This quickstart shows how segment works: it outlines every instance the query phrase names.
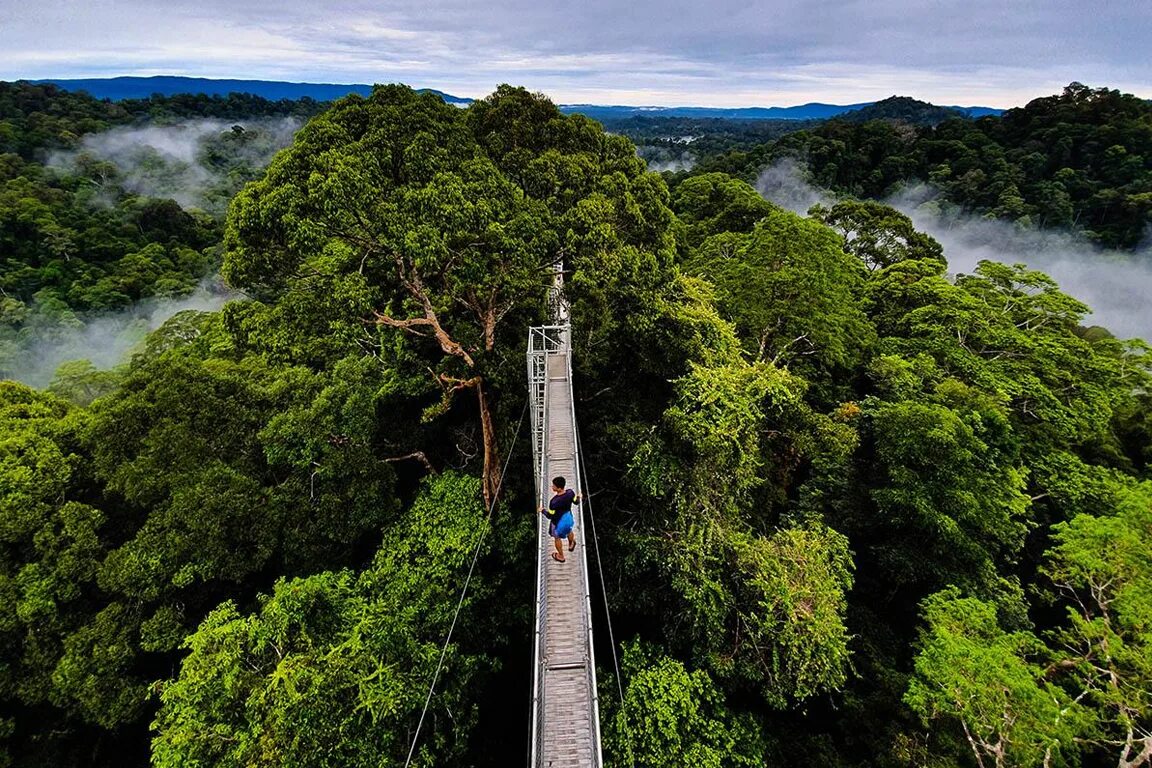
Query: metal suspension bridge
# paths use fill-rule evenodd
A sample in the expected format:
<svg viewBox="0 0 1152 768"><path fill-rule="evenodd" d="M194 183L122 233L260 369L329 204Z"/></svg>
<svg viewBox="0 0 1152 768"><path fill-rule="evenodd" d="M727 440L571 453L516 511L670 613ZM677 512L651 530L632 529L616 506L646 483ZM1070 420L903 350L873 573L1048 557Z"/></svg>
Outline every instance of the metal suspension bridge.
<svg viewBox="0 0 1152 768"><path fill-rule="evenodd" d="M538 515L537 554L536 616L530 764L534 768L602 768L599 710L592 636L591 605L583 520L582 505L572 507L577 545L575 550L566 552L566 562L557 562L551 558L554 549L546 518ZM537 499L539 506L548 506L551 477L564 476L568 486L584 499L572 387L571 336L568 307L562 296L562 273L558 269L549 298L554 325L529 328L527 362Z"/></svg>
<svg viewBox="0 0 1152 768"><path fill-rule="evenodd" d="M552 559L554 548L546 517L538 516L537 540L536 619L534 642L534 674L529 764L533 768L602 768L600 720L592 636L591 605L583 509L588 509L588 520L592 522L590 503L584 493L572 388L571 339L568 305L563 297L563 272L558 264L548 299L554 324L529 328L527 362L535 474L536 497L539 507L548 506L551 477L562 476L584 503L572 507L576 548L567 552L563 563ZM445 657L483 541L480 537L412 739L404 768L411 765ZM608 620L609 639L615 646Z"/></svg>

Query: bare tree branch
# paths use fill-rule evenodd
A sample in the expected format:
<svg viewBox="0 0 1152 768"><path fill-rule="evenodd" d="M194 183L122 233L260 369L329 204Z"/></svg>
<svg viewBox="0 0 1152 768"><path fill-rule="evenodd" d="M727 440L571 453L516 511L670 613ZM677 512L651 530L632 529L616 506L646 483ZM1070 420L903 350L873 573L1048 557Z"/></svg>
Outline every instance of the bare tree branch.
<svg viewBox="0 0 1152 768"><path fill-rule="evenodd" d="M403 257L399 252L394 255L399 280L408 292L421 306L424 312L423 317L401 319L395 318L376 310L372 310L378 324L399 328L415 335L426 336L427 334L413 330L417 325L429 328L445 354L460 357L470 368L475 366L474 360L468 352L445 331L440 322L427 292L415 267L407 268Z"/></svg>
<svg viewBox="0 0 1152 768"><path fill-rule="evenodd" d="M437 476L438 472L433 466L424 452L418 450L401 456L389 457L383 460L387 462L398 462L408 460L415 460L420 462L430 474Z"/></svg>

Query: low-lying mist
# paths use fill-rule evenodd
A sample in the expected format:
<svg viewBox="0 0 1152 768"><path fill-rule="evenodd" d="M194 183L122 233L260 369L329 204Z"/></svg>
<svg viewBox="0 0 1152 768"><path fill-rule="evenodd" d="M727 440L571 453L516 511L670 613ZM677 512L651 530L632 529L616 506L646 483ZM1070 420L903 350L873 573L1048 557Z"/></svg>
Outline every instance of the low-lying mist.
<svg viewBox="0 0 1152 768"><path fill-rule="evenodd" d="M185 208L198 208L218 213L223 211L232 193L256 172L266 167L276 152L289 145L302 124L300 118L284 118L237 121L197 119L174 124L114 128L105 132L85 135L78 149L53 153L48 159L48 166L65 173L78 173L81 158L109 163L117 170L117 184L132 193L150 197L172 199Z"/></svg>
<svg viewBox="0 0 1152 768"><path fill-rule="evenodd" d="M58 367L65 362L87 358L97 369L109 369L126 362L131 352L153 331L174 315L184 310L217 311L235 295L226 289L218 278L202 281L193 293L183 297L167 299L152 298L144 300L121 312L87 318L82 325L70 326L57 325L42 331L33 338L8 361L2 374L35 387L44 388L50 383Z"/></svg>
<svg viewBox="0 0 1152 768"><path fill-rule="evenodd" d="M239 187L262 172L277 151L289 145L303 123L297 117L235 121L196 119L173 124L114 128L106 132L84 136L78 149L52 153L46 164L60 174L83 174L108 184L108 193L92 200L96 206L115 202L117 187L139 196L174 200L185 209L200 209L220 216ZM108 369L125 362L133 349L152 331L178 312L189 310L216 311L232 296L217 277L203 280L192 293L181 297L146 299L121 312L91 316L56 315L31 304L32 322L0 340L0 378L13 378L39 388L48 385L61 363L86 358L98 369Z"/></svg>
<svg viewBox="0 0 1152 768"><path fill-rule="evenodd" d="M646 162L648 170L652 172L677 172L691 170L697 163L696 157L690 152L680 149L654 145L639 145L637 149L637 155Z"/></svg>
<svg viewBox="0 0 1152 768"><path fill-rule="evenodd" d="M1119 337L1152 339L1152 246L1149 239L1134 253L1110 251L1099 247L1072 233L1022 229L1012 223L969 216L943 215L935 202L939 193L925 185L918 185L883 201L909 216L919 230L927 233L940 242L952 273L972 273L980 260L1026 264L1049 275L1058 282L1062 290L1087 304L1093 311L1083 322L1103 326ZM771 165L759 175L756 187L766 199L804 216L814 203L830 205L836 201L832 193L813 186L805 179L802 166L790 158Z"/></svg>

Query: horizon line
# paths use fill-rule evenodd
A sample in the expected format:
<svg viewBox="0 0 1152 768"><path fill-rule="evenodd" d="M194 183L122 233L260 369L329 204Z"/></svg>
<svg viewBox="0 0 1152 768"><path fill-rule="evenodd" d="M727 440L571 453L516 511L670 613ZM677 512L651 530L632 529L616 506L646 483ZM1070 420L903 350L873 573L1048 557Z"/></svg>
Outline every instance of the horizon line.
<svg viewBox="0 0 1152 768"><path fill-rule="evenodd" d="M211 82L258 82L288 85L303 85L341 87L373 87L392 84L404 85L417 91L433 91L458 99L476 101L485 97L464 96L433 87L419 87L399 80L372 83L356 82L319 82L304 80L283 80L246 77L210 77L176 74L123 74L100 76L19 78L7 82L52 83L58 81L106 81L127 79L146 80L173 78ZM956 104L938 104L915 97L894 93L884 99L841 104L833 102L813 101L784 105L749 105L733 107L707 106L692 104L669 105L580 102L560 102L555 100L543 90L521 86L532 92L543 94L559 107L593 106L598 107L619 107L635 109L697 109L726 111L764 109L787 109L818 105L845 107L864 107L889 98L910 98L930 105L966 109L986 109L1008 111L1004 108L977 104L964 105Z"/></svg>

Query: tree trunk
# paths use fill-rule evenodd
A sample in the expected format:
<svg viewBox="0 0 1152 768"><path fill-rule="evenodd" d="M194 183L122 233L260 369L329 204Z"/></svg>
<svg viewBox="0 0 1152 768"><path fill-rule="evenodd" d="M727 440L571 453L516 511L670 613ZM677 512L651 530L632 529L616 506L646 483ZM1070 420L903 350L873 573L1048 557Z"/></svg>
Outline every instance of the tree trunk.
<svg viewBox="0 0 1152 768"><path fill-rule="evenodd" d="M496 496L500 489L501 475L497 441L491 415L483 385L483 380L477 376L475 387L479 403L484 451L483 480L483 489L486 509L490 509Z"/></svg>
<svg viewBox="0 0 1152 768"><path fill-rule="evenodd" d="M398 278L412 297L418 301L423 309L423 317L396 318L377 310L372 311L376 324L396 328L413 335L427 337L429 330L444 353L461 359L470 370L476 370L475 360L463 346L451 337L441 324L416 265L406 263L402 254L398 252L394 254ZM486 508L490 508L499 490L501 472L496 438L481 375L476 375L466 381L441 373L432 375L441 383L450 386L445 399L461 389L475 388L479 402L484 452L483 480L482 484ZM496 292L494 288L486 305L473 298L463 303L475 311L480 319L487 351L492 351L495 343L495 327L503 313L512 307L511 303L502 308L496 302Z"/></svg>

